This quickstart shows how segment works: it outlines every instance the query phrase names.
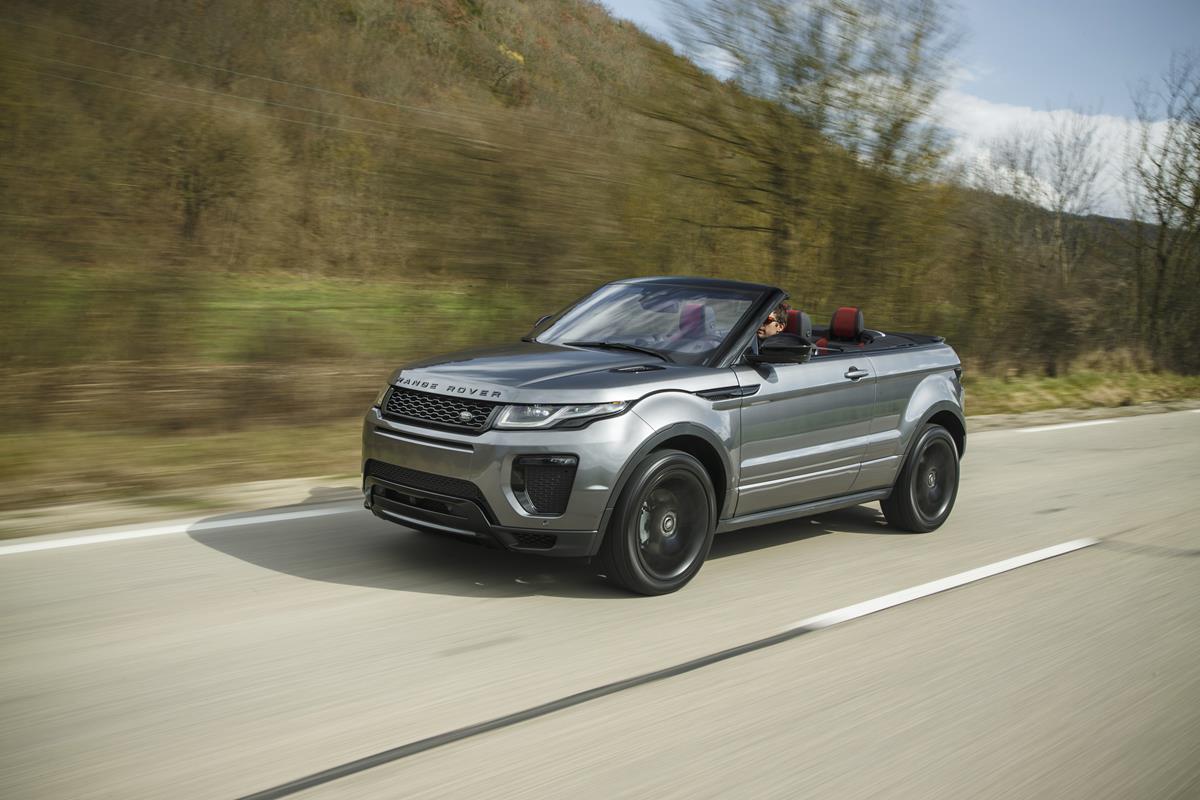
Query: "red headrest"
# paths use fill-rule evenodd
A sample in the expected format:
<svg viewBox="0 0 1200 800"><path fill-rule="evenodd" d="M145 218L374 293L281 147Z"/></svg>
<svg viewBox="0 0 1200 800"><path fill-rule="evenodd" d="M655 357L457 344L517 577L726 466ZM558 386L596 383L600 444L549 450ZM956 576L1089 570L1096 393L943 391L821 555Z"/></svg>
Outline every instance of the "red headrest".
<svg viewBox="0 0 1200 800"><path fill-rule="evenodd" d="M811 321L806 313L795 309L789 309L787 322L784 332L799 335L807 339L811 339L812 331Z"/></svg>
<svg viewBox="0 0 1200 800"><path fill-rule="evenodd" d="M856 307L840 307L833 315L830 326L830 338L845 341L858 341L864 328L863 315L860 309Z"/></svg>
<svg viewBox="0 0 1200 800"><path fill-rule="evenodd" d="M679 327L680 331L694 332L698 332L703 329L705 321L705 306L701 303L686 303L682 308L680 314Z"/></svg>

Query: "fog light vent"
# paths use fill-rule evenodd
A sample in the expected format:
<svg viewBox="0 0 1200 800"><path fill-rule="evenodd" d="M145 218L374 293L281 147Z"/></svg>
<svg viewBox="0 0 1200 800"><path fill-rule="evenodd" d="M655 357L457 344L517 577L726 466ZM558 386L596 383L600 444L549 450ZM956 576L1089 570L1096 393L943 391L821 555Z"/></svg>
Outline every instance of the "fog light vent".
<svg viewBox="0 0 1200 800"><path fill-rule="evenodd" d="M577 457L573 455L520 456L514 461L512 475L512 487L515 495L527 511L533 514L553 516L561 515L566 510L578 463Z"/></svg>

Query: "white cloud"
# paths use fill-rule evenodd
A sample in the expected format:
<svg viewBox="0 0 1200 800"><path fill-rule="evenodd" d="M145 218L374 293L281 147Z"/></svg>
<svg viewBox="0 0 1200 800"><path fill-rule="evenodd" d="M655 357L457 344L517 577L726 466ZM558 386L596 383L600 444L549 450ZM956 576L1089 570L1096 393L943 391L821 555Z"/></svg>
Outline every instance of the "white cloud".
<svg viewBox="0 0 1200 800"><path fill-rule="evenodd" d="M1049 110L991 102L957 89L950 89L943 94L936 110L940 123L954 136L954 159L969 168L988 164L989 144L994 140L1015 134L1048 137L1055 126L1075 120L1096 125L1095 145L1101 157L1102 164L1097 183L1097 212L1111 216L1126 216L1128 212L1124 194L1123 175L1126 162L1128 145L1137 135L1137 120L1107 114L1089 114L1067 109ZM1034 180L1046 177L1035 175Z"/></svg>

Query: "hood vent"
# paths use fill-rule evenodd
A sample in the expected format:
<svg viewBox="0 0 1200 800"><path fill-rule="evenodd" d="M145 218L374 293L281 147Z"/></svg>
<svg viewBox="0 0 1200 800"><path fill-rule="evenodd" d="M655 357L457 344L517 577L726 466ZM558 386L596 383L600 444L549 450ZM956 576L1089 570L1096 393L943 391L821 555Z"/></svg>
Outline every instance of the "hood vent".
<svg viewBox="0 0 1200 800"><path fill-rule="evenodd" d="M609 372L622 373L639 373L643 372L663 370L666 367L656 364L642 364L638 365L627 366L610 369Z"/></svg>

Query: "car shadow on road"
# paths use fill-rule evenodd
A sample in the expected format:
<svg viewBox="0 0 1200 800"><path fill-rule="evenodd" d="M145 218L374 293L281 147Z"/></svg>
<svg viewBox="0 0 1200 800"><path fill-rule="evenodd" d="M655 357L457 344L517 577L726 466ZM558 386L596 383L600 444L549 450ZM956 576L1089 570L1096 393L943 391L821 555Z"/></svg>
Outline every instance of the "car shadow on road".
<svg viewBox="0 0 1200 800"><path fill-rule="evenodd" d="M603 578L598 560L558 559L491 549L451 537L421 533L377 519L368 512L340 502L269 509L264 515L325 509L336 514L262 523L251 526L211 529L211 525L243 515L219 515L200 521L188 534L194 541L244 562L303 579L386 590L473 597L556 596L581 599L636 599ZM858 507L715 537L710 560L780 546L831 533L890 534L877 508Z"/></svg>
<svg viewBox="0 0 1200 800"><path fill-rule="evenodd" d="M229 528L204 529L210 525L243 515L218 515L199 522L187 535L202 545L258 567L309 580L387 590L471 597L516 597L542 595L581 598L627 599L632 597L604 580L598 573L598 567L579 560L561 560L491 549L451 537L420 533L373 517L368 511L341 503L284 507L264 510L263 515L322 509L342 511L328 515Z"/></svg>

